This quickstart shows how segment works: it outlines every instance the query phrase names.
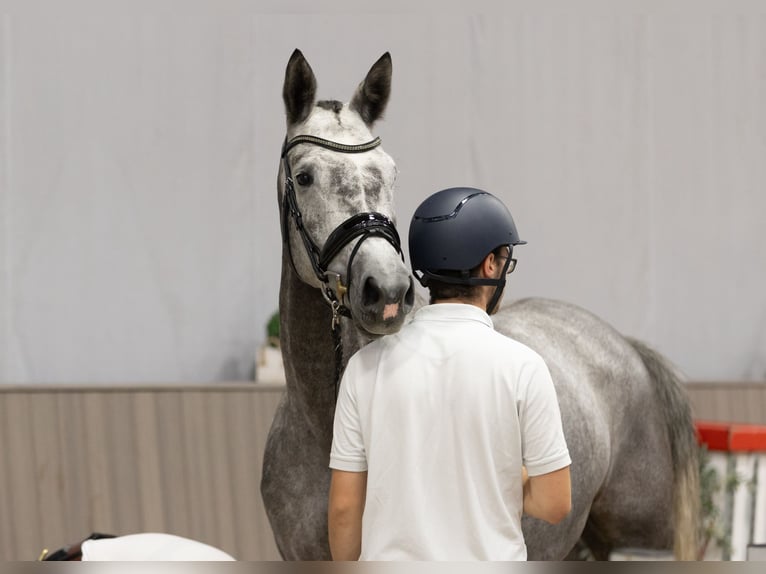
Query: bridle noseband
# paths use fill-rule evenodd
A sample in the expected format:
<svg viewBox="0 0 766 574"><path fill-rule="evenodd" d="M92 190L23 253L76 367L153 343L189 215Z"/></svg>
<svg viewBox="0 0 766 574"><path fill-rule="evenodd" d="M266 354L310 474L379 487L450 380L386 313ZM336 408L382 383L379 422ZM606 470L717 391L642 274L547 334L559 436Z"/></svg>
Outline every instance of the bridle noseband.
<svg viewBox="0 0 766 574"><path fill-rule="evenodd" d="M309 135L299 135L289 140L285 139L281 154L284 169L285 181L282 209L282 237L287 247L291 263L295 269L289 237L288 221L291 218L302 240L305 250L317 279L322 283L322 294L333 311L332 330L336 330L341 316L351 317L350 309L345 305L345 297L349 289L352 263L362 243L371 237L381 237L387 240L403 259L399 235L392 221L383 214L376 212L362 212L352 216L335 228L329 236L324 246L320 249L310 236L304 226L300 209L297 203L292 175L287 155L292 148L300 144L311 144L342 153L360 153L372 150L379 146L381 142L379 137L368 142L354 145L344 144ZM348 262L346 278L347 284L343 285L340 274L328 271L328 267L333 259L347 245L358 237L360 238L353 248ZM331 285L331 275L336 285Z"/></svg>

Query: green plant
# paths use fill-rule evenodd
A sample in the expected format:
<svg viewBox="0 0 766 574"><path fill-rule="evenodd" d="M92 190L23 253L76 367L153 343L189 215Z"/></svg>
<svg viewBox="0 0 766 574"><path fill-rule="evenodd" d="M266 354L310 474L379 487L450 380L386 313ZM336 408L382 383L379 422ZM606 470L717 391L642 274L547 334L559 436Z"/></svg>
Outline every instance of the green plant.
<svg viewBox="0 0 766 574"><path fill-rule="evenodd" d="M709 464L710 458L709 453L705 445L701 445L699 453L700 501L700 517L699 534L700 546L697 559L702 560L708 549L710 542L714 541L720 545L724 540L724 534L720 527L720 512L714 501L714 497L721 487L721 482L718 471Z"/></svg>
<svg viewBox="0 0 766 574"><path fill-rule="evenodd" d="M269 346L275 347L279 347L280 329L280 324L279 311L275 311L272 315L267 323L266 329L267 333L267 342Z"/></svg>
<svg viewBox="0 0 766 574"><path fill-rule="evenodd" d="M705 445L701 445L699 456L700 486L700 510L701 518L699 528L700 547L698 553L698 560L703 559L711 542L715 543L722 551L722 556L726 557L731 555L731 532L722 521L726 521L726 517L722 517L720 510L716 503L715 496L722 491L725 498L730 498L742 480L732 468L727 471L726 476L721 477L716 469L710 465L710 455Z"/></svg>

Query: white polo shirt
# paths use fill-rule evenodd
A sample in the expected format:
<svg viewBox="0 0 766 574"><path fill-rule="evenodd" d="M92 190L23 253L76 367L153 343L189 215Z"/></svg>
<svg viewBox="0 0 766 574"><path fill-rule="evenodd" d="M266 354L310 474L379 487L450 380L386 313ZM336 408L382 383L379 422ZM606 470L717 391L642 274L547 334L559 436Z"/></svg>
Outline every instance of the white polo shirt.
<svg viewBox="0 0 766 574"><path fill-rule="evenodd" d="M343 377L336 409L330 467L338 470L368 472L362 531L362 560L526 560L526 550L521 529L522 501L522 463L532 477L567 467L571 462L563 434L558 403L550 374L542 358L529 348L495 331L490 317L475 305L435 304L421 308L399 332L370 343L351 358Z"/></svg>

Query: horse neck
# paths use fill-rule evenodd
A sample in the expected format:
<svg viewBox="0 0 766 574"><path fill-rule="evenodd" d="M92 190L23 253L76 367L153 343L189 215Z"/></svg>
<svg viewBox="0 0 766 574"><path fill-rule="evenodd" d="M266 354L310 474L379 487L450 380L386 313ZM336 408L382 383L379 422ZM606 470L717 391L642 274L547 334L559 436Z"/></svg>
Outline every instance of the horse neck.
<svg viewBox="0 0 766 574"><path fill-rule="evenodd" d="M329 452L339 373L349 358L365 341L351 321L344 320L341 326L342 365L336 366L335 338L331 330L332 312L319 290L304 283L297 275L290 262L288 254L283 253L279 308L280 312L280 341L284 362L289 407L307 424L310 431L322 442Z"/></svg>

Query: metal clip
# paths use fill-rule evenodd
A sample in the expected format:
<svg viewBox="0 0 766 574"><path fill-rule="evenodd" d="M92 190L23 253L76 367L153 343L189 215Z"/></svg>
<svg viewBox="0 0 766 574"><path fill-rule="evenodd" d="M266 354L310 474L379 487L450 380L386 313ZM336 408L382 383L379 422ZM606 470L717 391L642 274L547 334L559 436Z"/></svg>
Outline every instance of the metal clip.
<svg viewBox="0 0 766 574"><path fill-rule="evenodd" d="M335 296L342 304L346 295L348 292L348 287L342 284L341 274L330 271L325 272L326 283L329 288L330 276L334 277L335 283Z"/></svg>
<svg viewBox="0 0 766 574"><path fill-rule="evenodd" d="M332 324L331 322L332 331L336 330L340 323L340 309L341 305L339 301L336 300L331 302L332 315Z"/></svg>
<svg viewBox="0 0 766 574"><path fill-rule="evenodd" d="M337 276L337 281L336 292L339 300L343 301L349 289L343 284L342 285L340 273Z"/></svg>

